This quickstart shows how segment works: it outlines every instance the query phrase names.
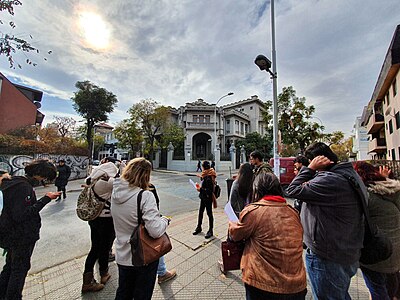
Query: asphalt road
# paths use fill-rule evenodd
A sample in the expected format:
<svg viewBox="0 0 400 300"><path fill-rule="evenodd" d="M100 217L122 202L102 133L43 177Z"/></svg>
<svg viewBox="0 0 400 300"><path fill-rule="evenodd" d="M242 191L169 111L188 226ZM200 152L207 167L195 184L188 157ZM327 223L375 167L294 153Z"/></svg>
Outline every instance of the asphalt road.
<svg viewBox="0 0 400 300"><path fill-rule="evenodd" d="M30 274L33 274L47 268L87 254L90 248L90 233L88 224L77 217L75 212L76 202L79 192L72 192L67 194L67 199L59 202L51 202L41 211L42 221L41 238L37 243L32 257ZM199 203L198 193L189 182L189 178L196 182L200 180L194 176L180 175L170 173L152 172L152 182L156 186L160 200L160 212L164 215L171 216L173 221L174 215L198 209ZM218 199L219 207L221 207L227 202L226 176L221 175L218 181L222 190L220 198ZM0 269L4 263L4 258L0 258Z"/></svg>

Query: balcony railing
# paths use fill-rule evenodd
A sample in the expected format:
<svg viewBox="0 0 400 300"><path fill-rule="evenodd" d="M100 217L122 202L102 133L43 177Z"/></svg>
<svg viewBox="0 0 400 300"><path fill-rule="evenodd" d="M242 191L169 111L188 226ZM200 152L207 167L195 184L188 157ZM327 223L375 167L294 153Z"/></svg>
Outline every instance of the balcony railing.
<svg viewBox="0 0 400 300"><path fill-rule="evenodd" d="M378 113L374 113L370 118L367 125L367 133L370 134L377 132L384 126L384 117L383 115Z"/></svg>
<svg viewBox="0 0 400 300"><path fill-rule="evenodd" d="M194 129L214 129L214 122L206 122L208 123L200 122L187 122L187 128Z"/></svg>
<svg viewBox="0 0 400 300"><path fill-rule="evenodd" d="M386 151L387 147L385 138L375 138L370 141L368 146L369 150L369 152L377 152L377 153Z"/></svg>

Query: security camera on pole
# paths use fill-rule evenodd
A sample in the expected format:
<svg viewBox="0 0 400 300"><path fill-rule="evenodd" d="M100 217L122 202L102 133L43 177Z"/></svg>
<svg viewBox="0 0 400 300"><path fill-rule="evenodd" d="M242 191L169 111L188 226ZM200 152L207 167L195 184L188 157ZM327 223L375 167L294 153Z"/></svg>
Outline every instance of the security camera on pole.
<svg viewBox="0 0 400 300"><path fill-rule="evenodd" d="M274 172L277 177L280 178L280 163L278 149L278 121L277 88L277 74L276 59L275 36L275 29L274 6L274 0L271 0L271 25L272 49L272 63L268 58L263 55L258 55L254 61L257 66L262 70L266 71L270 74L273 81L273 146L274 168ZM270 69L272 64L272 72Z"/></svg>

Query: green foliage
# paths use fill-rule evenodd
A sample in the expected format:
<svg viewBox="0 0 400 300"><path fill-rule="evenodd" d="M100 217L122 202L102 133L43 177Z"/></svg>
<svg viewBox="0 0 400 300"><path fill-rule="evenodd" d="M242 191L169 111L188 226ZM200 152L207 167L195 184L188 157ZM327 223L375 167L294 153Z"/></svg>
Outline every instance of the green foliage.
<svg viewBox="0 0 400 300"><path fill-rule="evenodd" d="M315 108L313 105L307 106L305 97L300 98L296 96L296 91L291 87L284 87L281 94L278 97L278 127L281 134L281 140L286 149L298 149L303 153L306 147L315 141L321 139L324 128L322 125L311 121L313 113L315 112ZM271 117L272 104L271 100L267 102L265 107L267 111L263 114L263 118L266 124L271 124L272 116Z"/></svg>
<svg viewBox="0 0 400 300"><path fill-rule="evenodd" d="M332 150L338 157L340 161L348 161L349 157L349 156L352 152L353 144L353 140L351 137L346 139L344 137L344 133L340 131L335 131L335 132L328 134L327 133L324 137L324 141L329 145Z"/></svg>
<svg viewBox="0 0 400 300"><path fill-rule="evenodd" d="M235 147L239 148L243 145L245 149L247 157L252 151L258 150L262 152L265 158L266 157L272 157L272 149L273 147L272 138L270 135L266 135L262 136L257 132L252 132L254 133L248 133L245 138L236 142Z"/></svg>
<svg viewBox="0 0 400 300"><path fill-rule="evenodd" d="M169 108L164 106L160 106L157 101L150 99L142 99L139 103L133 104L131 108L127 111L130 115L130 122L141 125L141 129L145 137L148 141L149 152L149 156L153 157L156 139L168 125L168 120L170 115Z"/></svg>
<svg viewBox="0 0 400 300"><path fill-rule="evenodd" d="M92 153L92 142L94 131L94 125L98 122L104 122L108 120L108 114L114 111L114 109L118 101L115 95L103 88L98 87L89 81L78 81L75 86L78 90L71 99L73 102L73 107L78 114L86 120L86 139L88 143L89 153Z"/></svg>
<svg viewBox="0 0 400 300"><path fill-rule="evenodd" d="M143 137L142 132L137 123L136 123L129 119L125 119L118 124L114 130L115 137L118 139L118 143L121 148L129 149L131 153L135 153L135 152L140 150L142 145Z"/></svg>
<svg viewBox="0 0 400 300"><path fill-rule="evenodd" d="M179 154L183 153L185 137L183 128L180 126L174 123L167 125L165 129L163 131L160 142L160 146L163 148L167 148L170 142L175 147L174 152L179 153Z"/></svg>

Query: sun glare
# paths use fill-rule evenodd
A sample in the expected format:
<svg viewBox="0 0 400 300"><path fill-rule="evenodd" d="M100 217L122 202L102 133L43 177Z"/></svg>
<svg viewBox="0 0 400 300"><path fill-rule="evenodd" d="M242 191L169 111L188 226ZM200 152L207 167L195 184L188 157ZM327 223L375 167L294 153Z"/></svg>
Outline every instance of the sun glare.
<svg viewBox="0 0 400 300"><path fill-rule="evenodd" d="M81 12L79 20L79 24L82 31L84 37L89 47L96 49L106 49L109 45L110 34L110 30L107 25L104 21L101 16L92 12Z"/></svg>

